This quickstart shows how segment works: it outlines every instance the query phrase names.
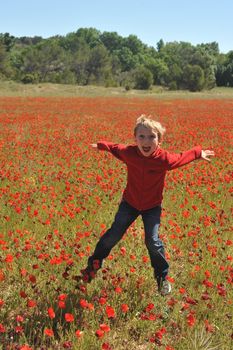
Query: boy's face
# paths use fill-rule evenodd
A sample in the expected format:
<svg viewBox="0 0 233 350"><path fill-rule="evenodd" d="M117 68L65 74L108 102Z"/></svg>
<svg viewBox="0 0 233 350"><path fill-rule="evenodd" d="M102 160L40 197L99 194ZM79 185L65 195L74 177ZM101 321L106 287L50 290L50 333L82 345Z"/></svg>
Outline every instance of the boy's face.
<svg viewBox="0 0 233 350"><path fill-rule="evenodd" d="M144 156L148 157L158 148L159 142L158 138L158 134L156 131L149 128L147 128L143 126L139 126L136 132L135 139L137 145L140 151Z"/></svg>

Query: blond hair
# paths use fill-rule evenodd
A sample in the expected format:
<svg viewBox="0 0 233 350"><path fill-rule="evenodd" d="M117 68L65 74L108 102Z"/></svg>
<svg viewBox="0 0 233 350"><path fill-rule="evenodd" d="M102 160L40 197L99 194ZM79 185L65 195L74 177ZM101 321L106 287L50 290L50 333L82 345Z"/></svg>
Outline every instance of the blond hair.
<svg viewBox="0 0 233 350"><path fill-rule="evenodd" d="M160 142L166 130L160 123L152 119L151 120L151 115L147 116L143 114L138 118L137 117L136 124L134 130L134 135L136 136L137 131L140 126L143 126L154 131L158 134L158 139Z"/></svg>

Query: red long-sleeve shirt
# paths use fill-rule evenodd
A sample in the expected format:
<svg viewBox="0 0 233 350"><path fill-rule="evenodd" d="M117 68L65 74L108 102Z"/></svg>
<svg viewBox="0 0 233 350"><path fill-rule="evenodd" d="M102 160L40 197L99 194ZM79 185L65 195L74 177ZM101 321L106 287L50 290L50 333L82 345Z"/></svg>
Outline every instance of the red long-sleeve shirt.
<svg viewBox="0 0 233 350"><path fill-rule="evenodd" d="M154 153L148 157L144 157L136 145L130 145L116 144L104 141L97 142L97 145L99 150L107 151L126 164L128 172L127 183L123 193L123 197L130 205L139 210L146 210L161 204L163 198L163 194L166 172L175 169L191 162L201 157L201 147L197 146L187 151L177 154L168 152L160 148L157 148Z"/></svg>

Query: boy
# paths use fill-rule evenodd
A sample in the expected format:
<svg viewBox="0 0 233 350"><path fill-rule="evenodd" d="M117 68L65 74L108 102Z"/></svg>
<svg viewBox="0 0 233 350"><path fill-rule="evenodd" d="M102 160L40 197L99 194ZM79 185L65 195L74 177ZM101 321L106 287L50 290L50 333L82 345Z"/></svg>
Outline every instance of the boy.
<svg viewBox="0 0 233 350"><path fill-rule="evenodd" d="M82 271L82 280L89 283L95 276L97 270L101 268L103 259L107 257L112 249L121 239L128 228L140 214L143 221L145 232L145 243L148 251L160 294L164 296L171 292L171 286L167 278L169 265L166 260L164 247L158 233L160 222L162 197L166 172L175 169L191 162L197 159L203 159L209 161L209 156L214 156L214 152L209 150L202 150L200 146L195 147L185 152L178 154L170 153L160 148L161 141L166 129L158 122L152 120L150 116L141 115L137 120L134 132L136 145L125 146L125 145L102 141L91 145L93 148L110 152L114 156L126 164L128 173L127 184L123 193L123 197L111 228L106 231L97 244L95 249L93 255L89 257L87 267Z"/></svg>

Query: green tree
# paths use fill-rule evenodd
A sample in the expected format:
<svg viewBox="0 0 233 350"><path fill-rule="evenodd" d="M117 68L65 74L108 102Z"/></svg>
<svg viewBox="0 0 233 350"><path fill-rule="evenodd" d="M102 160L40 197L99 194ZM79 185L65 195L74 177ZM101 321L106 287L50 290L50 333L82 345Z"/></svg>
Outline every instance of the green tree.
<svg viewBox="0 0 233 350"><path fill-rule="evenodd" d="M156 46L159 53L162 49L163 49L165 45L164 46L164 42L161 38L157 43Z"/></svg>
<svg viewBox="0 0 233 350"><path fill-rule="evenodd" d="M6 55L5 45L2 44L0 40L0 75L3 75L4 77L5 73L5 69L7 54Z"/></svg>
<svg viewBox="0 0 233 350"><path fill-rule="evenodd" d="M94 28L80 28L76 33L77 37L84 40L89 46L91 48L93 48L101 44L100 33L101 35L100 31Z"/></svg>
<svg viewBox="0 0 233 350"><path fill-rule="evenodd" d="M187 81L181 78L186 75L180 72L184 71L187 66L200 66L204 73L204 84L201 84L203 88L211 88L215 86L216 57L210 53L214 52L216 55L216 52L212 46L203 46L195 47L189 43L183 42L171 42L173 43L168 43L161 49L159 53L159 57L167 64L169 70L169 74L167 82L166 82L168 86L175 81L177 85L177 88L183 88L187 85Z"/></svg>
<svg viewBox="0 0 233 350"><path fill-rule="evenodd" d="M89 47L86 43L83 43L80 47L70 58L70 67L71 71L75 74L76 80L76 82L80 85L87 85L88 83L88 65L90 57L90 51L91 51Z"/></svg>
<svg viewBox="0 0 233 350"><path fill-rule="evenodd" d="M39 43L39 42L43 40L44 39L40 36L29 37L27 36L22 36L24 37L15 38L15 46L19 47L19 48L31 45L35 45Z"/></svg>
<svg viewBox="0 0 233 350"><path fill-rule="evenodd" d="M133 55L136 55L144 51L146 45L142 43L142 41L135 35L129 35L129 36L123 39L123 46L127 48L131 51Z"/></svg>
<svg viewBox="0 0 233 350"><path fill-rule="evenodd" d="M133 75L135 84L135 88L138 89L147 90L152 86L153 82L153 76L150 70L146 68L143 66L139 66L134 70Z"/></svg>
<svg viewBox="0 0 233 350"><path fill-rule="evenodd" d="M105 83L106 79L108 79L111 75L111 60L108 52L104 45L100 44L94 48L90 51L90 57L87 65L88 77L88 83L96 83L98 84Z"/></svg>
<svg viewBox="0 0 233 350"><path fill-rule="evenodd" d="M166 85L169 79L168 80L169 74L169 69L166 63L162 59L158 58L150 61L148 66L147 67L149 68L153 75L153 78L154 84L159 85Z"/></svg>
<svg viewBox="0 0 233 350"><path fill-rule="evenodd" d="M212 56L218 56L219 54L219 47L218 43L214 41L215 42L207 43L203 44L205 43L203 43L196 46L197 49L199 49L199 48L204 50L204 51Z"/></svg>
<svg viewBox="0 0 233 350"><path fill-rule="evenodd" d="M0 34L0 42L4 45L7 52L9 52L14 45L15 41L15 37L13 36L8 33L3 33L5 34Z"/></svg>
<svg viewBox="0 0 233 350"><path fill-rule="evenodd" d="M121 66L121 71L129 71L135 68L138 63L138 61L137 56L133 55L132 51L128 48L127 47L123 47L119 50L114 51L114 54L117 56Z"/></svg>
<svg viewBox="0 0 233 350"><path fill-rule="evenodd" d="M101 41L109 52L112 53L117 50L121 49L123 42L123 38L120 36L115 32L104 32L100 35L100 39Z"/></svg>
<svg viewBox="0 0 233 350"><path fill-rule="evenodd" d="M205 82L204 77L204 73L203 69L200 66L196 65L187 65L184 69L184 81L186 84L186 88L187 88L191 91L195 92L196 91L201 91L203 88Z"/></svg>
<svg viewBox="0 0 233 350"><path fill-rule="evenodd" d="M225 55L221 54L218 58L217 68L216 75L216 81L218 86L228 86L232 87L233 85L233 50L229 52L229 53Z"/></svg>
<svg viewBox="0 0 233 350"><path fill-rule="evenodd" d="M49 40L45 40L34 46L30 46L23 51L22 56L22 65L21 69L22 75L22 79L24 79L24 76L30 74L31 78L33 75L35 78L35 82L39 81L40 82L49 81L54 80L54 76L57 76L65 70L65 66L66 56L65 52L58 44L57 39L51 39Z"/></svg>

